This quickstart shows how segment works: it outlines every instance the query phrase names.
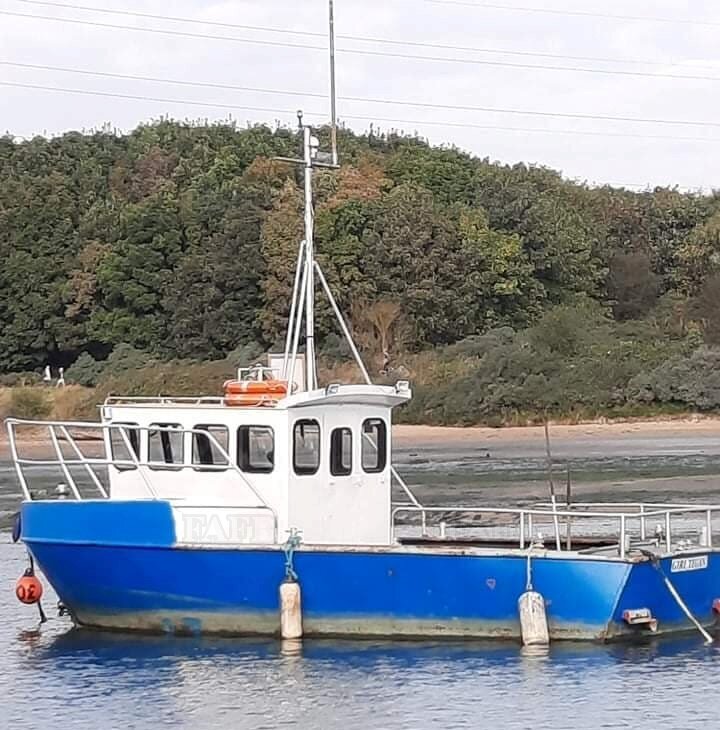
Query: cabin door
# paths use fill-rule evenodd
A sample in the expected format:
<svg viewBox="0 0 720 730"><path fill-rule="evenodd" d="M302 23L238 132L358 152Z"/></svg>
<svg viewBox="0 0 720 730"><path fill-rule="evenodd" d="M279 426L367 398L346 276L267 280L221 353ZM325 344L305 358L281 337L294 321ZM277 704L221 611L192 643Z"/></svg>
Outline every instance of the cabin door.
<svg viewBox="0 0 720 730"><path fill-rule="evenodd" d="M345 406L327 411L324 418L324 442L325 464L328 474L327 490L328 504L332 504L332 519L336 526L332 531L336 532L341 541L356 544L383 544L388 543L390 506L390 489L387 467L387 431L383 443L377 443L378 437L382 442L382 429L383 419L361 419L356 409L351 406Z"/></svg>

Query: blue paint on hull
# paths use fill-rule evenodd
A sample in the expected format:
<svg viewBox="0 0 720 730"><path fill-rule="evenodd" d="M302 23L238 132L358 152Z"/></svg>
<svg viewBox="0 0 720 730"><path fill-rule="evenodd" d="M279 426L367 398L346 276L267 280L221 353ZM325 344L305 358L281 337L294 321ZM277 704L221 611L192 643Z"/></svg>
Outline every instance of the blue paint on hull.
<svg viewBox="0 0 720 730"><path fill-rule="evenodd" d="M278 588L284 576L284 554L280 548L206 548L176 547L171 511L165 503L149 502L37 503L23 505L23 538L50 582L80 624L109 628L166 631L275 634L279 631ZM489 550L391 546L360 549L303 546L295 555L295 567L301 583L304 627L307 634L323 635L519 637L517 601L526 587L526 555L515 550L500 554ZM566 557L533 557L533 584L546 600L551 638L604 640L629 632L621 617L625 608L650 608L661 623L661 629L681 630L689 627L654 568L648 563L592 558L571 553ZM712 622L712 601L720 592L720 559L713 553L706 571L672 574L678 589L705 623Z"/></svg>
<svg viewBox="0 0 720 730"><path fill-rule="evenodd" d="M524 590L526 561L522 556L440 555L430 552L406 553L388 549L369 552L299 551L294 558L301 585L304 621L310 633L348 633L372 635L520 636L516 601ZM148 628L162 620L168 629L175 623L215 626L214 630L243 631L243 615L247 616L247 632L278 630L278 587L284 576L284 556L281 550L146 548L67 545L27 541L31 551L62 600L81 621L106 625L103 619L145 615ZM535 583L548 602L548 612L554 635L572 638L601 638L629 568L621 563L539 559L535 561Z"/></svg>
<svg viewBox="0 0 720 730"><path fill-rule="evenodd" d="M169 502L156 500L132 501L85 500L81 501L36 501L23 503L21 508L22 538L40 542L169 547L175 544L176 538L172 510Z"/></svg>
<svg viewBox="0 0 720 730"><path fill-rule="evenodd" d="M617 608L613 616L613 626L624 627L622 613L626 609L648 608L659 623L658 629L662 634L690 628L690 623L680 607L672 597L663 580L661 572L666 575L699 622L706 626L714 625L716 618L713 609L713 602L720 597L720 554L713 552L708 553L699 549L697 555L708 555L708 567L701 570L672 573L672 557L662 558L659 562L659 568L648 562L635 564L621 595ZM689 557L690 553L683 553L683 557Z"/></svg>

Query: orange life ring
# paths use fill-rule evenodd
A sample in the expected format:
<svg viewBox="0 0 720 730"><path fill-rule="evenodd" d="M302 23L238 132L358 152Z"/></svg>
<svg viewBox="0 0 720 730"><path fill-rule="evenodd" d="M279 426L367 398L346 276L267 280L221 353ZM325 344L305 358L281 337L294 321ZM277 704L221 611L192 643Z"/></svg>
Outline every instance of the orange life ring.
<svg viewBox="0 0 720 730"><path fill-rule="evenodd" d="M224 385L225 401L228 406L256 406L273 405L279 400L285 397L288 392L287 382L271 379L267 380L227 381Z"/></svg>

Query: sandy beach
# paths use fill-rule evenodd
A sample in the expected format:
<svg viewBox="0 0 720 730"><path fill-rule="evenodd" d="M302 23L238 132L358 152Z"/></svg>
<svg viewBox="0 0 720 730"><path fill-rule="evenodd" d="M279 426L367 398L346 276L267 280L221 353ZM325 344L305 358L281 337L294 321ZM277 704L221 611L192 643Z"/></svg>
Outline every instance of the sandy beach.
<svg viewBox="0 0 720 730"><path fill-rule="evenodd" d="M720 417L709 417L696 416L678 419L597 423L565 424L550 424L553 439L560 440L579 436L605 438L621 436L641 436L645 438L678 438L692 436L720 435ZM521 442L544 441L544 429L540 426L491 428L485 427L454 427L398 424L393 427L394 442L400 446L411 445L450 443L466 444L470 442L489 441L497 442L512 441Z"/></svg>
<svg viewBox="0 0 720 730"><path fill-rule="evenodd" d="M720 453L720 417L693 416L679 419L573 424L551 424L550 429L553 452L556 456L601 453L619 453L644 451L649 449L648 453L665 452L678 446L683 450L693 443L704 452ZM485 427L453 427L399 424L393 426L393 444L396 450L404 451L411 450L477 449L493 456L500 455L533 456L545 450L544 430L541 426L489 428ZM24 452L37 455L48 452L50 445L45 432L38 432L36 436L22 441L20 447ZM0 433L0 459L9 459L10 455L6 432L2 429Z"/></svg>

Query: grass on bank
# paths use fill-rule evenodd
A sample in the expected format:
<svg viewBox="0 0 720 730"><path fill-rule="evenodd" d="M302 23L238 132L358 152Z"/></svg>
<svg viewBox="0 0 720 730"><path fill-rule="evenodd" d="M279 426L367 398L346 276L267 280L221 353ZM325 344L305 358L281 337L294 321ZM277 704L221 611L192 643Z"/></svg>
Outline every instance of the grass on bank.
<svg viewBox="0 0 720 730"><path fill-rule="evenodd" d="M187 367L181 376L169 365L138 370L123 377L116 377L95 387L89 387L71 384L59 389L42 385L6 388L0 388L0 420L10 417L41 420L98 420L100 406L107 396L123 394L142 395L222 395L222 382L234 375L216 362ZM530 426L542 424L547 415L553 423L564 424L596 423L616 420L623 421L685 418L698 416L698 410L681 403L627 403L606 407L595 407L579 404L566 410L545 410L515 407L478 417L435 406L428 407L427 390L433 387L420 383L415 400L393 412L397 423L448 426L483 426L495 428L513 426ZM324 382L358 382L353 376L354 365L344 364L336 368L323 368L320 374ZM708 414L716 413L717 409L703 411Z"/></svg>

